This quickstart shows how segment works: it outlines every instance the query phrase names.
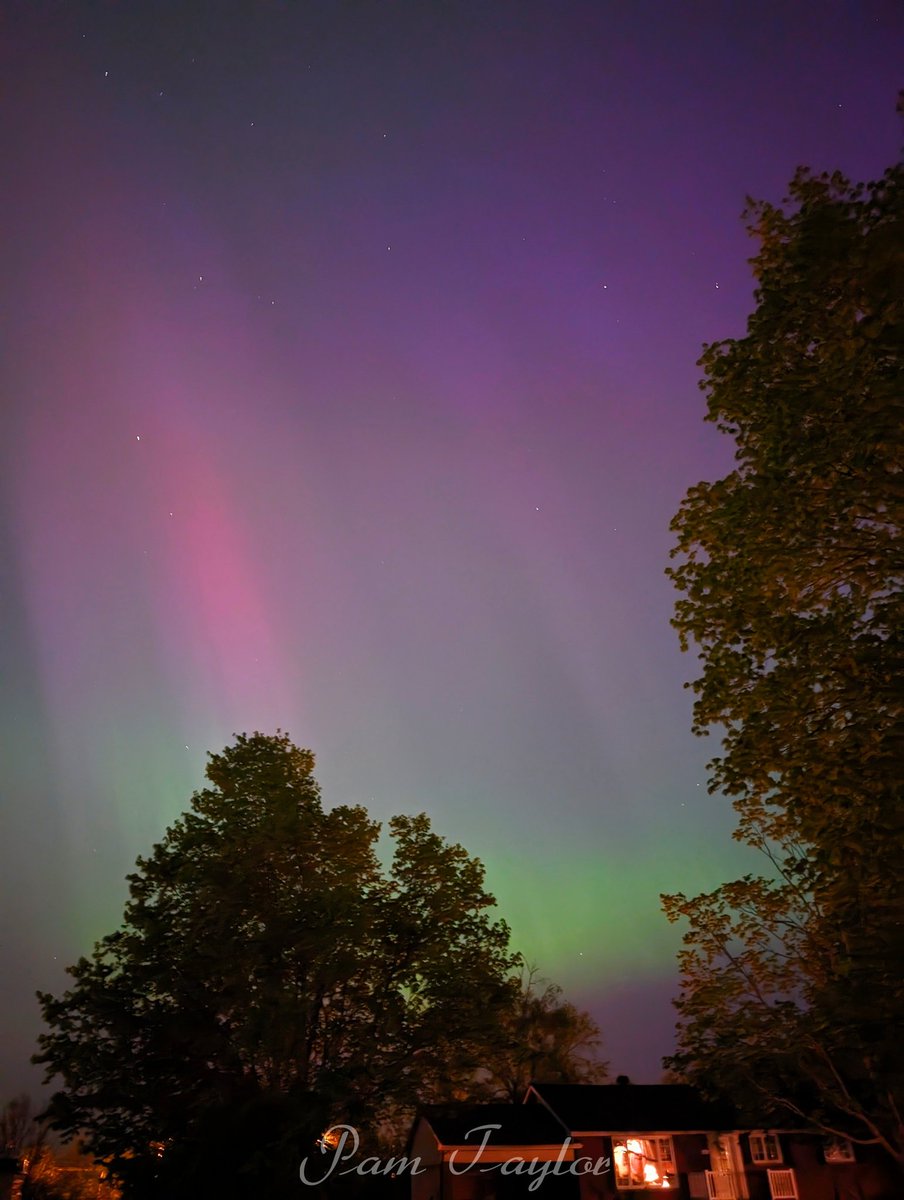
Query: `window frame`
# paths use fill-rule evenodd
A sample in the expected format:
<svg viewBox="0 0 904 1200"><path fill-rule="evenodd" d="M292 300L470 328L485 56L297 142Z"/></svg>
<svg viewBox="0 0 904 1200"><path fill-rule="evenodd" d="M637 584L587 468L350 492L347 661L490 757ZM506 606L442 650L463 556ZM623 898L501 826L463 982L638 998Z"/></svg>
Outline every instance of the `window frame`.
<svg viewBox="0 0 904 1200"><path fill-rule="evenodd" d="M612 1146L613 1173L617 1190L622 1191L650 1189L655 1188L665 1192L672 1191L678 1186L679 1178L676 1163L673 1138L670 1134L648 1133L611 1134ZM635 1141L646 1144L654 1150L655 1156L644 1153L637 1156L648 1162L653 1163L660 1176L660 1183L656 1184L645 1179L635 1182L622 1180L617 1164L616 1147L624 1146L626 1155L638 1153L627 1149L630 1141ZM666 1178L670 1179L667 1187L663 1187L662 1182Z"/></svg>
<svg viewBox="0 0 904 1200"><path fill-rule="evenodd" d="M766 1166L783 1163L784 1159L780 1140L777 1134L769 1131L759 1130L748 1133L748 1141L751 1163L760 1166ZM771 1143L775 1149L775 1157L768 1155L768 1147ZM762 1150L758 1153L755 1147L758 1142Z"/></svg>
<svg viewBox="0 0 904 1200"><path fill-rule="evenodd" d="M828 1135L822 1138L822 1151L824 1161L829 1164L848 1164L857 1162L853 1144L850 1139L833 1135Z"/></svg>

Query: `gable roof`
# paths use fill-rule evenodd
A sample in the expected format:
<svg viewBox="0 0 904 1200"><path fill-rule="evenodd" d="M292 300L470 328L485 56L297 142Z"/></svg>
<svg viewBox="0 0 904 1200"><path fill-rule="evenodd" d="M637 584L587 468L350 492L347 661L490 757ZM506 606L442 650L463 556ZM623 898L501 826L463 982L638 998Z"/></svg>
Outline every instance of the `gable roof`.
<svg viewBox="0 0 904 1200"><path fill-rule="evenodd" d="M537 1099L549 1108L572 1133L717 1131L737 1129L737 1117L730 1105L704 1100L694 1088L683 1084L662 1084L648 1085L625 1083L606 1085L582 1084L535 1084L531 1085L526 1100Z"/></svg>
<svg viewBox="0 0 904 1200"><path fill-rule="evenodd" d="M501 1128L490 1130L487 1146L560 1146L567 1136L567 1131L545 1106L538 1104L464 1104L428 1106L421 1110L421 1118L429 1124L440 1144L444 1146L479 1146L486 1135L485 1131L473 1132L477 1126L497 1125Z"/></svg>

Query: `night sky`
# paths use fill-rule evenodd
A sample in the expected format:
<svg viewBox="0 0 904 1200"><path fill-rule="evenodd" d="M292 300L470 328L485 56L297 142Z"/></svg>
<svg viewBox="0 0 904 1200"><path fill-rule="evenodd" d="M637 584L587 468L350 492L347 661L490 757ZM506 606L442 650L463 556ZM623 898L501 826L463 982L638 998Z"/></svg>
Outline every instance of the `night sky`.
<svg viewBox="0 0 904 1200"><path fill-rule="evenodd" d="M672 1043L677 934L659 913L659 891L700 891L757 864L731 841L731 805L706 793L705 762L717 745L691 736L688 680L696 670L670 628L669 521L689 485L727 470L732 446L704 424L696 361L703 342L740 334L752 304L748 241L739 218L746 194L778 200L799 163L872 178L897 156L904 6L889 2L477 2L51 4L6 2L0 15L3 433L0 451L3 993L2 1101L40 1078L27 1064L39 1023L33 990L63 986L62 969L120 920L126 873L201 785L205 755L241 731L284 729L316 753L325 803L364 803L376 817L427 810L439 831L481 856L516 945L601 1021L612 1068L651 1083Z"/></svg>

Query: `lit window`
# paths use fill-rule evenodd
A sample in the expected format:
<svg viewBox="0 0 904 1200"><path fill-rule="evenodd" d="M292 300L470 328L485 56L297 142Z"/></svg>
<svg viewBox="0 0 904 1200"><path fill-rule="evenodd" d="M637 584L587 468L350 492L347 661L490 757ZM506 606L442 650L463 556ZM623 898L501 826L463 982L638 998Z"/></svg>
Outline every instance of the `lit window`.
<svg viewBox="0 0 904 1200"><path fill-rule="evenodd" d="M670 1137L628 1137L613 1140L613 1155L617 1187L622 1188L672 1188L678 1186Z"/></svg>
<svg viewBox="0 0 904 1200"><path fill-rule="evenodd" d="M839 1137L830 1136L823 1139L823 1148L824 1158L827 1163L850 1163L856 1161L853 1146L849 1140Z"/></svg>
<svg viewBox="0 0 904 1200"><path fill-rule="evenodd" d="M777 1135L768 1133L751 1133L749 1139L752 1163L774 1163L782 1161L781 1149Z"/></svg>

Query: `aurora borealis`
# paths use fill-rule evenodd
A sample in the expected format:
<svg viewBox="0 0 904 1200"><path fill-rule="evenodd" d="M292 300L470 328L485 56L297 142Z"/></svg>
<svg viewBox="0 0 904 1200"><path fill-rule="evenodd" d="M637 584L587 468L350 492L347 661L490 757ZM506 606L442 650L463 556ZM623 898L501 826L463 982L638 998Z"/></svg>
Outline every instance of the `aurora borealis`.
<svg viewBox="0 0 904 1200"><path fill-rule="evenodd" d="M798 163L873 178L895 156L904 10L891 0L739 6L704 3L371 2L188 5L10 3L1 14L4 190L2 523L4 1028L0 1075L9 1094L37 1082L27 1063L37 1028L36 988L59 989L63 968L119 921L127 872L201 785L204 757L239 731L284 729L315 752L326 803L364 803L377 818L424 809L440 832L481 857L517 947L600 1020L613 1068L652 1082L670 1043L677 935L658 912L659 892L713 887L748 861L731 841L731 805L706 793L704 762L716 747L690 735L691 656L682 657L669 624L668 523L688 485L726 471L731 449L705 424L695 364L702 342L738 335L753 301L741 211L746 193L777 200Z"/></svg>

